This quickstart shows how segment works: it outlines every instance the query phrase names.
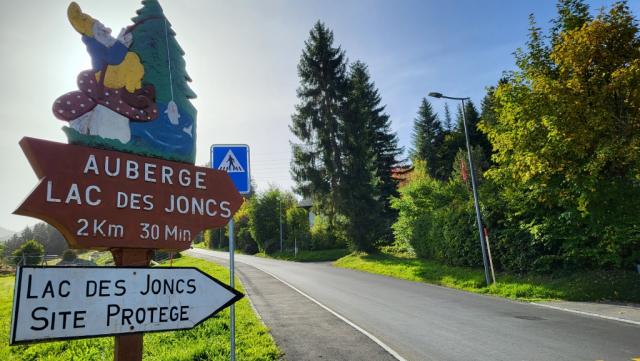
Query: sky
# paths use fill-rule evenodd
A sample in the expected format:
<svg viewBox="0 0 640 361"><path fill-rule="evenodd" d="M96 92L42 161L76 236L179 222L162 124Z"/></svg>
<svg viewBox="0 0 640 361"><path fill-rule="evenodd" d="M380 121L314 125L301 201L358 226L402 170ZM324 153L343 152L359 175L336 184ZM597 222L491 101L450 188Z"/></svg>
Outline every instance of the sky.
<svg viewBox="0 0 640 361"><path fill-rule="evenodd" d="M367 64L402 146L410 148L412 126L420 101L430 90L457 97L469 97L479 106L487 87L495 84L503 72L514 69L513 52L526 43L529 13L534 13L540 26L547 28L556 11L555 1L527 0L444 1L438 0L324 0L254 0L236 1L214 0L159 0L185 54L187 71L193 80L191 86L198 96L193 102L198 111L197 164L204 165L208 160L211 144L247 143L251 150L251 171L260 192L272 185L288 190L294 185L289 175L290 142L295 140L288 128L297 101L296 92L299 83L297 68L303 46L314 23L319 20L333 30L335 43L345 51L350 62L361 60ZM4 86L1 91L0 118L4 124L0 133L0 155L4 172L0 179L0 227L17 231L39 220L11 214L36 185L37 180L17 142L25 136L66 143L61 121L53 117L50 106L58 96L76 89L76 75L91 66L85 47L65 16L69 1L0 0L0 74ZM114 30L114 35L130 23L141 3L135 0L76 0L84 11ZM611 4L610 0L588 0L593 11ZM434 108L442 115L444 100L431 99ZM639 14L640 0L628 3L634 14ZM453 111L457 105L454 101L448 105Z"/></svg>

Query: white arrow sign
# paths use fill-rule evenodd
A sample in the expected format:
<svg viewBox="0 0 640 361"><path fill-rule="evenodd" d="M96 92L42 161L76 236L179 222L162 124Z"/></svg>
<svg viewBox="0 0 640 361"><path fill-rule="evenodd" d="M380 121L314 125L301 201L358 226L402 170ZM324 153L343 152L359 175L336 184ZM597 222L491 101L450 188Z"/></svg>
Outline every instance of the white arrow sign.
<svg viewBox="0 0 640 361"><path fill-rule="evenodd" d="M242 298L243 294L235 290L195 268L61 267L21 267L17 270L12 320L10 344L133 333L187 329L193 327Z"/></svg>

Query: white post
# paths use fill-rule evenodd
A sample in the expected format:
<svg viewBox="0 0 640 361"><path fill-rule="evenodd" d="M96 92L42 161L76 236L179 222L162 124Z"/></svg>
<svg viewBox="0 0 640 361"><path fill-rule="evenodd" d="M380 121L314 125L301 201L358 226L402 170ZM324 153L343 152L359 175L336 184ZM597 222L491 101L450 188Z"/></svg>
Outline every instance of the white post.
<svg viewBox="0 0 640 361"><path fill-rule="evenodd" d="M491 252L490 243L488 232L486 226L484 229L485 237L487 248L489 260L491 271L493 282L495 285L496 281L495 274L493 265Z"/></svg>
<svg viewBox="0 0 640 361"><path fill-rule="evenodd" d="M235 249L234 238L234 222L232 217L229 223L229 246L230 268L230 284L231 288L235 288L234 281L234 253ZM230 307L230 349L231 361L235 361L235 308L233 303Z"/></svg>

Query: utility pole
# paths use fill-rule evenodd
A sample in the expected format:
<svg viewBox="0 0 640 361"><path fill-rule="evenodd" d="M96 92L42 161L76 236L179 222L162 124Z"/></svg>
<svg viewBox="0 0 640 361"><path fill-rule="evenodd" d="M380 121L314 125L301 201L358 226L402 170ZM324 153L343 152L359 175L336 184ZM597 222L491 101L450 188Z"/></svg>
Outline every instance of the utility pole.
<svg viewBox="0 0 640 361"><path fill-rule="evenodd" d="M280 195L279 200L279 221L280 241L280 252L283 252L283 233L282 214L282 200Z"/></svg>

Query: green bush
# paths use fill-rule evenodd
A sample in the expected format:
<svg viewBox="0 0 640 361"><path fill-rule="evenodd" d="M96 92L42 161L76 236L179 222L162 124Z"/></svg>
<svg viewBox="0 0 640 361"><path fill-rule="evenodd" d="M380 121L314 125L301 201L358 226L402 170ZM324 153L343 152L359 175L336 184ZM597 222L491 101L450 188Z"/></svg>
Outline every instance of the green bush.
<svg viewBox="0 0 640 361"><path fill-rule="evenodd" d="M336 226L331 232L328 218L322 215L316 215L314 219L314 223L312 227L310 236L311 240L311 244L308 250L325 250L330 249L345 248L347 243L343 225L345 221L343 217L336 217Z"/></svg>
<svg viewBox="0 0 640 361"><path fill-rule="evenodd" d="M400 191L400 197L393 199L392 205L399 213L398 220L393 225L394 234L397 242L404 243L419 257L426 258L431 258L434 254L430 234L434 227L432 214L434 207L431 196L437 188L437 181L425 175L420 168L416 167L414 178L404 187Z"/></svg>
<svg viewBox="0 0 640 361"><path fill-rule="evenodd" d="M258 250L257 245L250 232L250 228L249 223L251 208L255 200L254 196L251 198L245 198L244 202L238 211L233 215L234 223L234 237L235 249L242 251L248 254L255 254ZM209 249L213 249L228 250L229 244L229 226L219 228L206 230L203 237L205 246Z"/></svg>
<svg viewBox="0 0 640 361"><path fill-rule="evenodd" d="M234 216L234 229L235 235L234 240L236 249L241 250L247 254L254 254L258 252L258 246L251 234L249 222L251 209L253 202L255 198L249 198L251 199L246 199L242 206ZM227 241L228 239L228 227L227 229Z"/></svg>
<svg viewBox="0 0 640 361"><path fill-rule="evenodd" d="M64 251L62 255L62 260L66 262L71 262L77 259L77 254L72 249L68 249Z"/></svg>
<svg viewBox="0 0 640 361"><path fill-rule="evenodd" d="M226 227L215 229L208 229L203 232L203 242L206 248L211 249L223 249L227 247L227 243L228 239L226 236Z"/></svg>
<svg viewBox="0 0 640 361"><path fill-rule="evenodd" d="M252 204L248 212L249 218L249 226L250 234L257 244L260 252L271 253L280 249L280 221L282 218L283 226L283 232L286 228L286 216L285 212L289 208L296 206L297 202L292 194L272 187L266 191L257 195L251 200ZM291 245L283 244L283 248L293 247Z"/></svg>
<svg viewBox="0 0 640 361"><path fill-rule="evenodd" d="M14 251L13 256L13 261L15 264L28 265L37 265L42 263L44 252L44 246L38 242L34 240L30 240L22 244L18 249Z"/></svg>
<svg viewBox="0 0 640 361"><path fill-rule="evenodd" d="M330 246L333 242L333 237L329 231L328 222L325 217L317 214L314 218L314 222L310 232L311 239L311 243L309 249L312 250L325 249Z"/></svg>
<svg viewBox="0 0 640 361"><path fill-rule="evenodd" d="M575 197L575 202L559 202L555 205L546 205L539 200L549 198L549 193L515 188L512 184L507 187L487 182L492 188L485 191L481 196L484 204L483 211L485 222L493 232L490 237L495 264L504 269L519 272L533 271L547 273L560 269L632 269L638 260L638 251L640 247L640 227L636 224L640 216L640 188L631 182L625 183L618 181L609 183L606 188L607 192L598 191L598 196L593 195L585 208L581 210L578 203L580 196ZM546 190L553 194L555 190Z"/></svg>
<svg viewBox="0 0 640 361"><path fill-rule="evenodd" d="M287 241L287 245L297 245L299 250L309 248L311 239L311 236L309 222L309 217L307 211L296 205L286 210L286 224L285 237Z"/></svg>
<svg viewBox="0 0 640 361"><path fill-rule="evenodd" d="M482 259L481 246L479 240L478 229L476 223L476 215L471 191L458 182L450 182L443 185L444 196L442 200L444 202L442 207L435 212L435 219L436 227L434 237L441 237L442 242L436 242L436 258L442 260L451 265L462 266L474 266L482 264Z"/></svg>
<svg viewBox="0 0 640 361"><path fill-rule="evenodd" d="M531 271L549 273L562 269L632 269L640 258L640 228L637 221L640 217L640 185L619 179L596 185L592 193L577 193L573 198L563 195L568 201L560 202L556 199L549 205L542 201L553 196L558 189L535 190L502 184L491 179L484 179L479 186L483 224L491 231L489 239L495 268L519 273ZM419 257L436 259L450 265L465 266L475 266L483 264L471 190L458 176L446 182L436 180L426 174L424 164L417 163L412 180L400 190L401 196L393 201L393 205L399 212L398 220L393 226L396 243L405 244Z"/></svg>
<svg viewBox="0 0 640 361"><path fill-rule="evenodd" d="M417 162L413 177L409 183L400 190L401 196L392 202L393 207L399 211L399 217L393 228L397 243L405 243L418 257L437 259L447 264L461 266L474 266L483 264L476 223L476 218L471 189L459 179L455 178L445 182L439 181L428 175L423 164Z"/></svg>

